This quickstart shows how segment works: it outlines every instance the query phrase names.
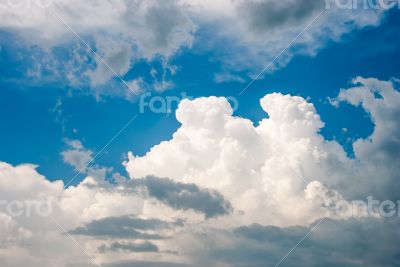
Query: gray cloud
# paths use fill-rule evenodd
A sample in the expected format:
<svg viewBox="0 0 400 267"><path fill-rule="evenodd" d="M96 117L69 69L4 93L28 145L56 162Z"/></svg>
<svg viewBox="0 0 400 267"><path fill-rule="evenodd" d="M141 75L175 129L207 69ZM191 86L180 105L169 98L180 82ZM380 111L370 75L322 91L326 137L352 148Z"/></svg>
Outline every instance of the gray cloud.
<svg viewBox="0 0 400 267"><path fill-rule="evenodd" d="M191 265L180 264L178 263L160 262L125 262L123 263L115 263L108 265L103 265L106 267L187 267Z"/></svg>
<svg viewBox="0 0 400 267"><path fill-rule="evenodd" d="M155 219L141 219L134 216L124 216L120 217L110 217L90 222L90 223L82 227L77 228L69 233L73 234L106 238L123 238L146 239L163 239L164 237L160 235L151 233L152 234L146 233L143 231L153 230L157 230L168 229L174 226L181 225L181 222L170 223L163 221Z"/></svg>
<svg viewBox="0 0 400 267"><path fill-rule="evenodd" d="M317 11L321 11L325 6L325 1L321 0L292 0L274 1L270 0L262 1L241 1L237 8L239 13L243 15L249 29L250 31L261 32L280 29L280 30L284 27L296 25L302 23Z"/></svg>
<svg viewBox="0 0 400 267"><path fill-rule="evenodd" d="M125 243L115 242L108 246L104 244L98 248L98 249L100 253L104 253L110 251L118 251L139 252L159 252L159 248L154 244L150 242L136 243Z"/></svg>
<svg viewBox="0 0 400 267"><path fill-rule="evenodd" d="M131 181L132 187L144 187L148 196L154 198L175 209L186 210L193 210L204 214L206 218L210 218L218 216L230 214L232 210L232 206L221 194L214 190L204 189L200 188L195 184L189 184L179 183L167 178L160 178L152 176L149 176L143 179L136 179Z"/></svg>
<svg viewBox="0 0 400 267"><path fill-rule="evenodd" d="M372 219L339 221L329 220L324 221L287 257L282 265L289 267L300 267L304 266L329 267L383 266L392 267L400 266L400 253L398 249L399 244L400 232L393 229L399 229L400 223L399 217L388 220ZM256 225L251 225L237 228L231 231L220 230L210 231L205 234L194 235L195 240L201 240L201 247L206 249L191 250L193 258L197 258L197 265L222 266L247 267L275 266L309 231L311 227L294 227L284 228ZM217 240L224 240L223 244Z"/></svg>

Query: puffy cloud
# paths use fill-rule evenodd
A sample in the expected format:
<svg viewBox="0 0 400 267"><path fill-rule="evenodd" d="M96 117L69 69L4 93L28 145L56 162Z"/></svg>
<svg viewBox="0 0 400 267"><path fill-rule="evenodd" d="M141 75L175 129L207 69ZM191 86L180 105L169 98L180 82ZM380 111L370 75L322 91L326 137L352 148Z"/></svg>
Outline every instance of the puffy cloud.
<svg viewBox="0 0 400 267"><path fill-rule="evenodd" d="M74 242L67 237L65 231L71 231L91 221L107 217L120 216L130 214L139 214L142 208L143 202L140 197L133 195L125 195L117 191L111 192L96 179L89 177L77 186L73 186L65 189L62 181L50 181L36 171L36 166L27 164L16 166L0 162L0 237L2 245L0 247L0 256L2 260L2 266L13 267L21 266L30 261L30 266L52 266L56 263L60 266L85 266L92 261L82 252L82 248L74 246ZM89 244L85 249L94 255L98 254L97 247L91 248ZM78 243L85 243L81 239Z"/></svg>
<svg viewBox="0 0 400 267"><path fill-rule="evenodd" d="M398 184L398 160L396 152L399 147L397 140L399 135L397 118L400 96L393 83L360 78L355 81L359 85L341 92L337 99L355 104L362 103L367 112L371 114L375 127L373 134L365 140L357 140L354 144L356 158L350 158L336 141L326 140L319 132L324 125L313 105L300 97L275 93L267 95L260 101L262 107L269 116L259 122L257 126L247 119L233 116L231 107L226 99L213 97L182 101L175 115L182 125L173 135L172 139L158 144L142 157L136 157L131 153L125 165L132 179L145 177L149 175L164 176L181 183L194 183L205 188L217 190L230 202L235 211L233 217L242 223L258 222L262 224L285 225L306 225L324 216L338 216L344 218L349 214L332 214L332 207L343 201L365 198L370 195L383 199L388 198L395 200ZM381 96L374 96L373 91L378 91Z"/></svg>
<svg viewBox="0 0 400 267"><path fill-rule="evenodd" d="M46 198L47 196L51 196L61 191L63 184L62 182L51 182L35 171L36 165L25 164L14 167L9 164L0 161L0 183L1 197L3 200L24 199Z"/></svg>
<svg viewBox="0 0 400 267"><path fill-rule="evenodd" d="M11 244L20 241L26 241L33 234L28 230L18 226L17 222L10 216L6 214L2 213L0 213L0 238L1 244L0 249L6 247L7 247Z"/></svg>
<svg viewBox="0 0 400 267"><path fill-rule="evenodd" d="M285 96L277 93L265 96L261 101L262 108L269 114L269 118L261 121L256 128L249 120L232 116L232 110L225 98L199 98L192 101L186 100L182 101L177 112L177 119L182 125L174 134L172 139L155 146L143 157L130 156L125 166L133 179L144 177L148 175L165 176L182 183L194 183L200 186L216 190L222 194L232 205L238 220L244 222L255 222L282 225L289 224L307 224L318 218L329 214L329 210L325 209L314 191L310 189L312 180L320 180L321 176L334 176L333 170L336 164L350 164L343 150L337 143L325 141L318 131L323 125L313 106L300 97ZM313 182L318 184L320 189L325 187L319 182Z"/></svg>
<svg viewBox="0 0 400 267"><path fill-rule="evenodd" d="M0 222L2 245L0 248L0 254L3 266L12 267L20 266L30 262L30 266L51 266L56 261L60 262L60 266L67 266L63 264L69 260L62 255L62 251L68 248L69 253L75 260L79 261L84 258L78 250L70 246L69 242L59 235L59 230L50 219L50 215L66 219L65 223L71 223L79 217L75 214L70 217L66 214L61 216L58 206L56 204L63 191L63 183L59 181L53 182L48 181L45 177L37 173L34 165L20 165L15 167L1 161L0 166L0 193L1 197L0 214Z"/></svg>

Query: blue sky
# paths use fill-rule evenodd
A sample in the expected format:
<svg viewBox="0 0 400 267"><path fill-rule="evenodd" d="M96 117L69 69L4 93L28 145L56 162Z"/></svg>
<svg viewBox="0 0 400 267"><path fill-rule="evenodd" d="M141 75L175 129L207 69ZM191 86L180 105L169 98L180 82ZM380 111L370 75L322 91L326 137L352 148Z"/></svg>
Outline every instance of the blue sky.
<svg viewBox="0 0 400 267"><path fill-rule="evenodd" d="M337 0L98 0L10 1L0 0L0 212L0 262L7 267L31 266L122 267L127 266L184 267L339 266L396 267L400 265L398 247L400 216L400 124L400 6L394 1L390 9L378 1L348 0L354 5L345 7Z"/></svg>

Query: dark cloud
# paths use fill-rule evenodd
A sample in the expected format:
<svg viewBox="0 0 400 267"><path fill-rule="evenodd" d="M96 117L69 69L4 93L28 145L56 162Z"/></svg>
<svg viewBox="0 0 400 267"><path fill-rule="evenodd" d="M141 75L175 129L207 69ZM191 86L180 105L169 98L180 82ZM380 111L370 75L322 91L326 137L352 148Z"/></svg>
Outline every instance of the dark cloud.
<svg viewBox="0 0 400 267"><path fill-rule="evenodd" d="M258 224L254 224L250 226L245 226L237 228L233 231L236 235L250 239L260 242L267 242L277 240L282 240L282 238L291 242L295 241L296 239L299 240L309 231L310 228L297 226L295 227L282 228L271 226L263 226Z"/></svg>
<svg viewBox="0 0 400 267"><path fill-rule="evenodd" d="M115 263L107 265L102 265L105 267L189 267L190 265L181 264L177 263L159 262L126 262L122 263Z"/></svg>
<svg viewBox="0 0 400 267"><path fill-rule="evenodd" d="M143 19L137 16L132 16L132 12L125 12L124 21L127 27L139 27L143 29L142 32L140 28L135 35L138 35L138 44L143 51L146 57L149 52L153 56L157 54L168 57L176 52L179 48L190 44L194 31L195 33L196 28L195 24L182 7L175 0L153 1L127 1L128 10L135 11L144 7Z"/></svg>
<svg viewBox="0 0 400 267"><path fill-rule="evenodd" d="M98 249L100 253L104 253L108 251L118 252L118 251L139 252L159 252L159 248L154 244L150 242L134 243L125 243L115 242L110 245L103 245L98 248Z"/></svg>
<svg viewBox="0 0 400 267"><path fill-rule="evenodd" d="M136 261L132 261L128 262L121 262L105 264L102 264L103 267L189 267L190 265L168 262L154 262ZM77 263L76 264L68 265L68 267L98 267L98 265L91 264Z"/></svg>
<svg viewBox="0 0 400 267"><path fill-rule="evenodd" d="M252 0L250 1L241 1L238 7L238 11L243 17L248 25L249 31L262 32L276 30L281 30L282 27L295 26L303 22L317 11L321 11L325 6L325 0L283 0L279 1L273 0L256 1Z"/></svg>
<svg viewBox="0 0 400 267"><path fill-rule="evenodd" d="M324 220L284 261L281 266L290 267L314 266L319 267L359 267L363 266L372 267L378 266L395 267L400 266L400 227L400 218L395 218L386 220L380 219L348 220L344 221ZM194 238L202 243L203 250L195 250L191 251L192 258L197 259L197 264L218 266L247 267L275 266L309 231L311 227L294 227L284 228L256 225L235 228L233 231L223 230L216 230L194 234Z"/></svg>
<svg viewBox="0 0 400 267"><path fill-rule="evenodd" d="M148 196L154 198L163 203L175 209L186 210L192 210L203 213L206 218L210 218L222 215L230 214L232 210L232 206L221 194L214 190L203 189L194 184L189 184L179 183L167 178L159 178L152 176L150 176L143 179L137 179L130 181L132 187L144 187Z"/></svg>
<svg viewBox="0 0 400 267"><path fill-rule="evenodd" d="M167 222L155 219L141 219L134 216L123 216L121 217L110 217L90 222L90 223L82 227L80 227L70 232L72 234L108 238L122 238L145 239L163 239L164 237L160 235L151 233L150 234L143 231L150 230L159 230L171 228L171 227L180 225L183 223L179 221L172 223Z"/></svg>

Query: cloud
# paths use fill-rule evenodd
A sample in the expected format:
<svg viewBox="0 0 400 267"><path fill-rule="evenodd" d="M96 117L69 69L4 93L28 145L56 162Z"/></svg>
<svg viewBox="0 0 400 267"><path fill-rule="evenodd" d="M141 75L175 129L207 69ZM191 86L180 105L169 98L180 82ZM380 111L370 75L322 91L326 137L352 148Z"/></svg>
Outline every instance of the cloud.
<svg viewBox="0 0 400 267"><path fill-rule="evenodd" d="M93 155L93 151L85 148L82 143L78 140L67 140L66 143L70 148L66 150L61 152L62 157L63 157L63 162L74 167L77 172L86 174L89 176L97 178L100 180L104 180L108 172L112 171L112 168L108 168L97 165L92 163L94 159Z"/></svg>
<svg viewBox="0 0 400 267"><path fill-rule="evenodd" d="M133 262L116 263L108 265L105 266L110 267L187 267L191 265L167 262L147 262L131 261Z"/></svg>
<svg viewBox="0 0 400 267"><path fill-rule="evenodd" d="M86 73L90 80L92 86L102 85L109 81L113 77L117 75L122 76L128 72L132 66L132 62L134 58L132 48L130 44L125 42L118 42L114 40L110 39L105 36L96 36L96 42L97 48L101 54L101 58L96 57L96 69L89 69Z"/></svg>
<svg viewBox="0 0 400 267"><path fill-rule="evenodd" d="M399 82L394 79L390 81L383 81L373 78L365 78L359 77L353 80L354 87L349 89L342 89L337 98L338 103L346 103L356 106L361 106L369 115L375 126L374 131L371 136L365 139L359 139L354 142L353 147L356 158L360 159L361 163L355 171L360 174L353 178L357 180L357 187L361 190L369 190L370 193L381 198L389 198L393 200L397 199L400 188L400 167L397 163L400 159L400 129L399 125L400 105L400 101Z"/></svg>
<svg viewBox="0 0 400 267"><path fill-rule="evenodd" d="M325 7L325 1L306 0L294 1L239 1L237 7L243 15L244 19L249 31L257 32L263 34L267 32L283 29L281 27L292 27L305 22L312 16L322 11Z"/></svg>
<svg viewBox="0 0 400 267"><path fill-rule="evenodd" d="M67 151L62 151L61 155L62 155L64 162L72 166L78 171L85 171L89 162L91 162L93 154L93 152L84 148L81 142L77 140L70 140L72 141L67 141L67 144L73 149L65 150Z"/></svg>
<svg viewBox="0 0 400 267"><path fill-rule="evenodd" d="M307 193L314 192L307 188L313 181L323 177L333 177L340 174L331 173L332 164L350 164L351 160L346 158L344 150L336 143L326 141L318 133L323 124L313 106L301 98L274 93L266 96L261 101L261 105L269 115L269 119L262 120L256 128L250 120L232 116L232 109L226 99L214 97L196 99L192 101L186 100L181 102L176 114L178 120L182 125L174 134L172 139L155 146L145 156L137 157L131 155L125 165L132 179L142 178L149 175L164 176L181 183L191 183L220 192L232 205L238 220L243 220L243 223L254 222L283 225L288 224L306 224L329 214L329 210L324 208L317 194ZM296 209L299 213L291 213ZM321 184L320 188L326 187Z"/></svg>
<svg viewBox="0 0 400 267"><path fill-rule="evenodd" d="M17 41L23 44L21 49L28 50L31 54L41 48L37 63L29 62L33 65L29 72L35 76L43 78L49 69L54 77L59 75L58 80L69 80L70 84L77 85L86 84L86 80L90 80L90 85L98 89L93 92L99 94L113 94L101 87L117 75L124 76L138 59L143 59L150 62L159 57L166 61L183 47L190 47L193 41L194 24L176 0L163 1L124 0L100 1L51 1L43 4L39 1L29 1L19 0L15 3L3 3L0 13L0 29L4 32L10 32ZM70 56L64 58L60 57L56 50L62 50ZM102 59L92 53L94 50ZM86 44L81 43L81 38ZM90 45L90 49L85 46Z"/></svg>
<svg viewBox="0 0 400 267"><path fill-rule="evenodd" d="M7 248L10 244L20 241L24 241L28 239L32 234L29 230L22 228L24 227L19 227L17 222L10 216L6 214L2 213L0 213L0 239L1 243L0 248L1 249Z"/></svg>
<svg viewBox="0 0 400 267"><path fill-rule="evenodd" d="M0 31L7 33L14 44L8 48L23 51L23 67L34 82L54 82L71 86L75 88L88 88L97 97L104 95L115 95L131 99L131 93L117 76L125 77L137 62L145 60L149 63L160 62L162 66L163 78L148 82L148 87L160 91L172 88L174 83L171 77L176 73L171 70L169 61L185 48L195 48L206 52L221 63L221 74L216 74L216 81L240 81L243 79L232 73L240 71L252 77L267 65L322 11L326 12L312 27L299 38L292 48L287 51L268 71L272 71L285 65L297 54L315 55L330 40L339 41L343 34L368 26L378 26L386 10L367 9L345 10L333 7L327 11L323 0L283 0L217 1L179 0L156 1L130 0L93 1L65 0L53 1L50 6L37 5L37 1L19 0L15 3L6 5L0 11ZM132 77L125 82L137 92L135 81L142 77ZM87 48L76 36L69 27L85 41L91 48ZM94 55L91 49L97 53L102 59Z"/></svg>
<svg viewBox="0 0 400 267"><path fill-rule="evenodd" d="M76 37L62 21L69 25L76 33L85 37L89 35L93 37L106 38L98 40L112 42L112 37L129 41L137 41L132 43L138 46L140 52L148 59L158 54L167 56L171 55L183 45L190 44L192 38L191 33L193 26L191 22L178 6L177 1L146 1L138 0L134 1L116 0L105 2L96 0L95 4L85 1L63 1L52 2L47 5L40 5L36 3L30 3L22 0L12 5L3 4L1 20L2 28L6 30L17 30L17 34L31 43L35 43L44 47L49 47L76 39ZM107 47L109 52L114 53L112 47Z"/></svg>
<svg viewBox="0 0 400 267"><path fill-rule="evenodd" d="M238 82L243 83L245 80L241 77L237 75L236 75L226 72L222 73L216 73L214 76L214 81L218 83L233 82Z"/></svg>
<svg viewBox="0 0 400 267"><path fill-rule="evenodd" d="M152 176L148 176L143 179L136 179L127 185L134 188L139 187L144 187L148 196L154 198L175 209L187 210L191 209L197 212L200 212L204 214L206 218L210 218L223 215L229 215L232 211L232 206L221 194L214 190L201 189L195 184L187 184L176 182L167 178L160 178Z"/></svg>
<svg viewBox="0 0 400 267"><path fill-rule="evenodd" d="M14 166L0 161L0 257L5 267L23 266L28 261L32 267L62 266L93 266L92 258L103 266L257 266L274 265L290 251L321 218L328 218L317 227L285 261L285 266L399 266L398 239L399 217L386 219L363 214L358 216L331 209L339 203L346 203L372 195L376 200L395 199L398 194L399 104L398 80L382 81L375 79L356 78L350 88L341 89L336 101L341 104L360 105L370 116L375 126L373 133L367 138L356 140L353 144L355 158L348 157L342 147L335 141L327 140L319 133L324 124L313 105L301 97L272 93L262 98L259 103L268 115L257 124L246 119L234 116L227 99L214 97L182 101L176 115L181 125L172 138L153 147L143 157L131 154L125 165L131 179L125 180L118 174L115 185L89 175L78 185L65 188L63 181L50 181L36 171L36 166L28 164ZM27 213L27 203L49 203L51 208L46 216L34 209ZM24 213L16 215L11 213L7 203L15 203ZM79 141L69 141L70 150L86 150ZM75 246L65 232L70 233L81 246ZM150 253L134 253L139 250L154 251ZM62 225L63 231L52 219Z"/></svg>
<svg viewBox="0 0 400 267"><path fill-rule="evenodd" d="M173 224L168 223L160 220L154 219L141 219L134 216L124 216L120 217L109 217L94 221L89 223L83 227L79 227L69 233L77 235L83 235L96 237L111 238L119 238L142 239L161 239L165 238L157 234L153 234L142 232L148 230L156 230L170 228Z"/></svg>
<svg viewBox="0 0 400 267"><path fill-rule="evenodd" d="M1 198L0 213L1 242L0 253L0 258L2 258L2 266L11 267L23 266L28 261L30 266L38 267L41 266L51 266L53 261L58 261L61 266L66 266L65 262L71 262L70 257L77 261L88 261L81 256L81 252L59 235L60 229L50 220L49 215L56 216L67 228L75 224L75 221L79 221L79 213L71 213L66 210L63 212L57 204L60 198L63 194L63 183L59 181L50 182L35 170L36 166L27 164L15 166L6 163L0 162L0 194ZM67 249L69 256L62 256Z"/></svg>
<svg viewBox="0 0 400 267"><path fill-rule="evenodd" d="M61 181L53 182L48 181L44 176L37 173L35 169L38 166L27 164L19 165L15 167L9 164L0 161L0 191L2 200L9 200L9 201L17 199L46 199L46 197L54 195L61 191L63 184Z"/></svg>
<svg viewBox="0 0 400 267"><path fill-rule="evenodd" d="M320 218L332 215L330 207L341 201L365 199L369 194L382 199L388 198L395 200L399 178L398 153L399 143L395 140L399 139L398 114L400 96L393 83L360 78L356 80L357 86L342 91L337 99L352 101L353 104L363 104L375 124L374 132L365 140L357 140L354 144L356 158L350 158L338 142L326 140L319 132L324 125L313 105L300 97L273 93L267 95L259 102L269 117L263 119L255 126L249 120L231 115L233 111L226 99L214 97L183 100L180 104L175 116L181 125L171 139L154 146L144 156L138 157L131 154L125 166L132 179L142 178L151 175L168 177L176 182L191 183L220 192L231 204L235 212L234 217L243 223L255 222L280 226L295 225L306 225ZM375 97L372 92L378 90L382 97Z"/></svg>
<svg viewBox="0 0 400 267"><path fill-rule="evenodd" d="M100 183L98 179L88 177L78 185L65 189L62 181L50 181L36 171L36 166L27 164L14 166L0 161L0 238L1 242L0 251L0 258L2 258L2 266L9 267L16 267L21 266L29 262L32 267L54 266L55 261L61 267L74 266L92 266L91 259L82 253L82 249L71 244L71 240L67 236L65 231L71 231L91 222L105 218L126 216L130 214L141 214L143 200L136 195L127 195L115 190L108 190L113 186L104 182ZM99 254L97 248L100 244L91 249L87 248L88 253L95 255ZM86 243L81 236L76 235L75 239L82 244ZM80 147L79 142L73 142L73 147ZM62 230L54 221L61 225Z"/></svg>
<svg viewBox="0 0 400 267"><path fill-rule="evenodd" d="M253 0L245 1L239 0L237 1L226 1L220 6L209 4L193 4L192 11L197 19L201 21L200 26L205 25L202 33L203 37L201 47L210 50L216 60L221 61L223 71L247 73L252 78L256 76L296 39L294 43L267 69L266 74L286 66L295 55L314 55L330 41L339 41L343 35L349 32L369 26L378 26L386 10L380 9L368 9L344 10L332 5L330 9L326 9L324 0L303 0L299 1L289 0ZM307 30L303 31L313 20L314 22ZM199 1L186 0L190 3ZM223 47L223 49L214 49L217 47ZM297 37L302 31L301 36Z"/></svg>
<svg viewBox="0 0 400 267"><path fill-rule="evenodd" d="M99 252L104 253L108 251L120 251L141 252L159 252L159 248L154 244L150 242L136 243L123 243L115 242L110 245L111 246L103 245L99 247Z"/></svg>
<svg viewBox="0 0 400 267"><path fill-rule="evenodd" d="M305 240L298 245L294 251L285 257L307 234L315 224L308 227L298 227L280 228L268 226L255 225L245 226L230 230L216 229L207 232L185 233L180 239L182 248L195 259L193 266L252 266L257 267L266 266L275 266L284 258L281 265L288 266L346 266L350 267L363 266L397 266L399 262L399 254L395 249L399 233L393 231L399 224L399 218L388 220L373 219L336 221L328 220L322 223L309 234Z"/></svg>

